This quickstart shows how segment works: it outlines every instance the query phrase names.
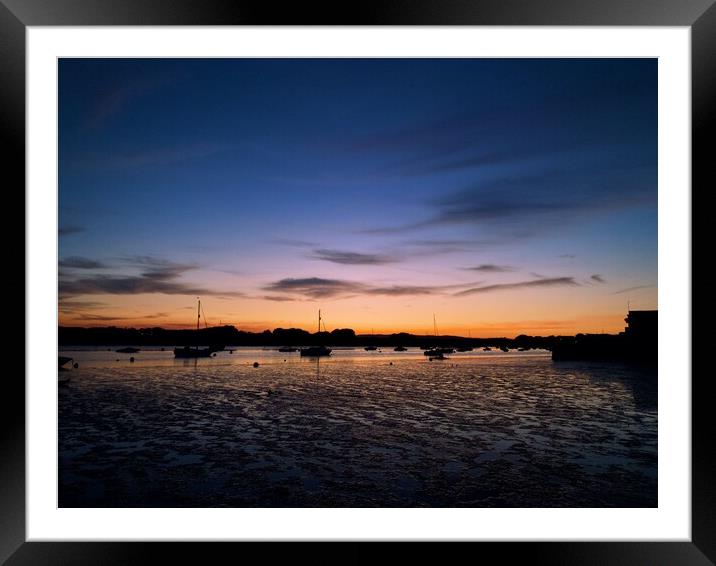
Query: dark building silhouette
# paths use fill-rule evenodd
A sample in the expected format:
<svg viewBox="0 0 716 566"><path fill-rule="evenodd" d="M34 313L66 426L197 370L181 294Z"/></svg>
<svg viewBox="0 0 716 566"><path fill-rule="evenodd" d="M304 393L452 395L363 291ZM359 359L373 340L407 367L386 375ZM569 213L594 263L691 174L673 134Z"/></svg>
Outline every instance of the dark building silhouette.
<svg viewBox="0 0 716 566"><path fill-rule="evenodd" d="M629 310L625 321L627 325L624 331L617 335L601 334L579 334L575 337L558 340L552 348L552 359L557 360L594 360L632 362L651 365L656 365L658 354L658 310L633 311Z"/></svg>
<svg viewBox="0 0 716 566"><path fill-rule="evenodd" d="M645 340L656 340L658 335L658 310L640 310L636 311L630 310L626 318L624 319L627 324L624 332L625 336L631 339L640 341Z"/></svg>

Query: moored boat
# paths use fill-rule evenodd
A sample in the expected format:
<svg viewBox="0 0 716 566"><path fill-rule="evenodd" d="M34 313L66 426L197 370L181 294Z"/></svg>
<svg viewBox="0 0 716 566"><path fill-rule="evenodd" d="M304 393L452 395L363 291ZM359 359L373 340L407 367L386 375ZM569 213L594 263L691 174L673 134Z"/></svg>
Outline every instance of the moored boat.
<svg viewBox="0 0 716 566"><path fill-rule="evenodd" d="M198 346L192 347L187 345L181 348L174 348L174 354L175 358L200 358L209 357L216 351L215 347L223 350L224 346L212 346L205 348L199 348ZM198 333L200 324L201 312L201 302L198 298L197 315L197 325L196 329L198 338Z"/></svg>
<svg viewBox="0 0 716 566"><path fill-rule="evenodd" d="M434 348L424 352L425 357L426 356L433 356L433 357L441 355L446 354L454 353L456 351L452 348Z"/></svg>
<svg viewBox="0 0 716 566"><path fill-rule="evenodd" d="M317 357L330 356L332 350L324 346L315 346L313 347L308 347L300 349L300 357ZM321 328L322 320L321 311L319 308L318 315L318 334L322 333L321 332Z"/></svg>
<svg viewBox="0 0 716 566"><path fill-rule="evenodd" d="M186 346L182 348L174 348L174 354L175 358L195 358L210 357L213 352L210 348L202 348Z"/></svg>
<svg viewBox="0 0 716 566"><path fill-rule="evenodd" d="M318 346L316 347L312 347L302 348L300 351L300 355L303 357L315 357L330 356L332 349L322 346Z"/></svg>

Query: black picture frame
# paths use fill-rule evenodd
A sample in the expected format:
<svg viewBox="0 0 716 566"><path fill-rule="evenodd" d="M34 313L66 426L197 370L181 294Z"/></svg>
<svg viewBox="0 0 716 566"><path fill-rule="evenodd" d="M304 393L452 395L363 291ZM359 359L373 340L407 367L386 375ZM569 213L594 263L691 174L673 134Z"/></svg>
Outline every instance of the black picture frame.
<svg viewBox="0 0 716 566"><path fill-rule="evenodd" d="M297 3L278 6L266 1L125 0L114 2L98 0L0 0L0 109L6 177L25 185L25 34L27 26L153 25L538 25L603 26L687 26L691 28L692 70L692 185L704 191L714 183L708 139L714 130L716 99L716 0L485 0L426 0L365 2L327 6ZM716 490L715 427L712 413L711 376L707 371L673 378L692 380L692 536L690 542L517 542L479 543L468 550L463 545L429 544L400 545L401 562L420 552L420 559L447 560L467 555L484 562L529 562L539 564L658 564L703 565L716 563ZM227 549L236 560L246 558L247 542L239 551L233 543L133 543L25 542L25 413L23 380L9 378L4 382L0 434L0 564L115 564L189 562L214 563ZM365 561L396 549L384 543L285 543L278 545L255 543L249 549L259 551L262 563L273 559L277 553L289 558L334 563Z"/></svg>

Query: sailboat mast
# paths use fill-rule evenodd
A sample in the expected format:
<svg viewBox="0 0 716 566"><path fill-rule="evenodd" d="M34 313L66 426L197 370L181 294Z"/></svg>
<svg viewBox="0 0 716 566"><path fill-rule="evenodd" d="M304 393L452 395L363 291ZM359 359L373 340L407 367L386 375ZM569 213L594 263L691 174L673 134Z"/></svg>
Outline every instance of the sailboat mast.
<svg viewBox="0 0 716 566"><path fill-rule="evenodd" d="M434 333L437 338L438 333L437 330L435 314L433 315L434 321Z"/></svg>
<svg viewBox="0 0 716 566"><path fill-rule="evenodd" d="M321 331L321 311L319 308L318 315L318 333L322 332Z"/></svg>
<svg viewBox="0 0 716 566"><path fill-rule="evenodd" d="M199 331L200 325L200 312L201 306L200 299L198 299L197 316L197 331Z"/></svg>

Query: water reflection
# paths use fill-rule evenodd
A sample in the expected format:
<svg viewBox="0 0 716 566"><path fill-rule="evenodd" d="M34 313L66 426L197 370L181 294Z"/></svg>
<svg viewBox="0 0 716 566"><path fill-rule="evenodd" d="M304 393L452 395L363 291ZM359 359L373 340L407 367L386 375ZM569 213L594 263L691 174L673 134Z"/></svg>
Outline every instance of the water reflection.
<svg viewBox="0 0 716 566"><path fill-rule="evenodd" d="M118 363L90 351L73 373L71 385L59 392L60 506L470 506L656 506L657 421L655 376L622 365L554 363L546 355L453 355L449 363L428 362L419 352L371 354L339 351L329 358L308 359L267 351L246 349L214 358L176 363L161 352L140 352L134 365Z"/></svg>

